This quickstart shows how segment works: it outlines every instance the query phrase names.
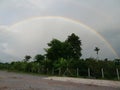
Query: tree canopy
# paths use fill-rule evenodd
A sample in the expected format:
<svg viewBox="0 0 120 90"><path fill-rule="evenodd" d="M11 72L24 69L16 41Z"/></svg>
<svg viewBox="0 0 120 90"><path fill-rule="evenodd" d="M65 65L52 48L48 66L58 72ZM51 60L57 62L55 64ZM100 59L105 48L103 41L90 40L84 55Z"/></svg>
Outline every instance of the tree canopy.
<svg viewBox="0 0 120 90"><path fill-rule="evenodd" d="M71 45L72 53L72 58L77 59L78 59L82 56L81 51L82 50L81 45L81 40L79 40L79 37L73 33L69 36L68 37L66 41L67 43Z"/></svg>
<svg viewBox="0 0 120 90"><path fill-rule="evenodd" d="M55 39L54 39L49 43L48 44L49 48L45 49L46 51L46 55L48 59L54 60L58 60L59 58L70 59L79 59L81 56L82 55L81 52L82 48L81 50L81 40L79 40L79 37L73 33L69 36L68 37L64 42L63 40L63 42L59 40Z"/></svg>
<svg viewBox="0 0 120 90"><path fill-rule="evenodd" d="M27 55L23 58L25 58L24 61L27 61L25 62L29 61L29 59L33 58L29 55Z"/></svg>

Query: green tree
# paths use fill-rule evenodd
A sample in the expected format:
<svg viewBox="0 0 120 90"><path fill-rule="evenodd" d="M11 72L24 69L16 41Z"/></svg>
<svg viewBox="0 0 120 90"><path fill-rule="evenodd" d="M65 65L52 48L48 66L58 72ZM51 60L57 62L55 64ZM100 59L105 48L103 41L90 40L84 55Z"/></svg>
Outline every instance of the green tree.
<svg viewBox="0 0 120 90"><path fill-rule="evenodd" d="M120 65L120 59L116 59L114 60L115 64L116 65Z"/></svg>
<svg viewBox="0 0 120 90"><path fill-rule="evenodd" d="M28 62L29 60L30 58L31 60L31 56L30 55L26 55L24 61Z"/></svg>
<svg viewBox="0 0 120 90"><path fill-rule="evenodd" d="M48 53L46 55L48 59L52 60L53 61L58 60L58 58L62 57L61 52L62 54L62 49L61 51L62 47L62 42L56 39L54 39L49 43L48 44L48 45L50 48L44 50Z"/></svg>
<svg viewBox="0 0 120 90"><path fill-rule="evenodd" d="M58 59L54 64L54 67L58 69L61 68L62 69L63 67L63 69L66 68L67 68L67 60L62 58Z"/></svg>
<svg viewBox="0 0 120 90"><path fill-rule="evenodd" d="M45 59L44 55L38 54L34 57L35 61L36 62L40 63Z"/></svg>
<svg viewBox="0 0 120 90"><path fill-rule="evenodd" d="M98 60L98 53L100 49L97 47L95 47L94 51L96 51L97 57Z"/></svg>
<svg viewBox="0 0 120 90"><path fill-rule="evenodd" d="M71 54L72 58L76 59L80 59L81 55L82 57L81 49L82 51L81 44L81 40L79 40L79 37L73 33L69 36L68 36L67 40L65 41L71 45L72 55Z"/></svg>
<svg viewBox="0 0 120 90"><path fill-rule="evenodd" d="M62 45L61 49L62 47L61 52L62 52L61 55L62 53L62 58L67 59L65 60L69 60L74 57L72 57L72 51L73 53L71 44L67 42L63 42Z"/></svg>
<svg viewBox="0 0 120 90"><path fill-rule="evenodd" d="M66 41L62 42L60 40L54 39L49 43L48 44L49 48L45 49L47 53L46 55L48 59L53 60L54 61L60 59L58 58L63 58L68 60L73 59L77 59L75 60L80 59L81 55L82 55L81 52L82 48L81 50L81 40L80 42L78 35L77 37L74 33L69 36L68 37Z"/></svg>

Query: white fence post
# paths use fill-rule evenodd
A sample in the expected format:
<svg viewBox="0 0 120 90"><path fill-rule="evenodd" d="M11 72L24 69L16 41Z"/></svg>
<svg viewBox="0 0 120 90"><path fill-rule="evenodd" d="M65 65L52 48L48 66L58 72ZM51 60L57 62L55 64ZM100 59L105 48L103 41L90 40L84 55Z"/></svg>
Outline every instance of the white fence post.
<svg viewBox="0 0 120 90"><path fill-rule="evenodd" d="M77 67L77 78L79 75L79 69Z"/></svg>
<svg viewBox="0 0 120 90"><path fill-rule="evenodd" d="M120 79L119 76L119 72L117 67L116 70L118 81Z"/></svg>
<svg viewBox="0 0 120 90"><path fill-rule="evenodd" d="M88 76L90 79L90 68L88 68Z"/></svg>
<svg viewBox="0 0 120 90"><path fill-rule="evenodd" d="M102 67L101 72L102 74L102 78L104 78L104 71Z"/></svg>

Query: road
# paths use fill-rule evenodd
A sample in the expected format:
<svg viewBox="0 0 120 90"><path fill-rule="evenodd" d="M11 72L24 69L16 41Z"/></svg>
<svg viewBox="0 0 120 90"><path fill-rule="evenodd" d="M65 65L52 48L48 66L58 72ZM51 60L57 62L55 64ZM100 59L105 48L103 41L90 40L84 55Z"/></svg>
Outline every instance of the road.
<svg viewBox="0 0 120 90"><path fill-rule="evenodd" d="M85 84L72 82L66 81L62 81L50 79L45 79L48 77L44 76L38 76L25 74L21 74L15 73L4 71L0 71L0 90L120 90L120 87L104 86L95 85L89 84Z"/></svg>

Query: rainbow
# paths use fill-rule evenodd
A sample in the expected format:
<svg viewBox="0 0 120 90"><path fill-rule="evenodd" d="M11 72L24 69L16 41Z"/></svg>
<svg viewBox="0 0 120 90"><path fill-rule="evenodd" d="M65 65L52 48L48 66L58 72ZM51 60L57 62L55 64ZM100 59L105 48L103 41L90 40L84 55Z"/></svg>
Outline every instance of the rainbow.
<svg viewBox="0 0 120 90"><path fill-rule="evenodd" d="M116 52L108 41L99 33L94 29L81 22L77 20L74 20L69 18L58 16L45 16L39 17L41 16L37 17L34 17L23 20L16 23L10 26L10 28L12 28L22 23L23 23L23 24L32 20L43 19L58 19L67 21L81 26L84 28L87 28L85 29L89 30L96 35L104 42L105 42L107 46L111 49L112 53L118 58L119 58L118 54Z"/></svg>

